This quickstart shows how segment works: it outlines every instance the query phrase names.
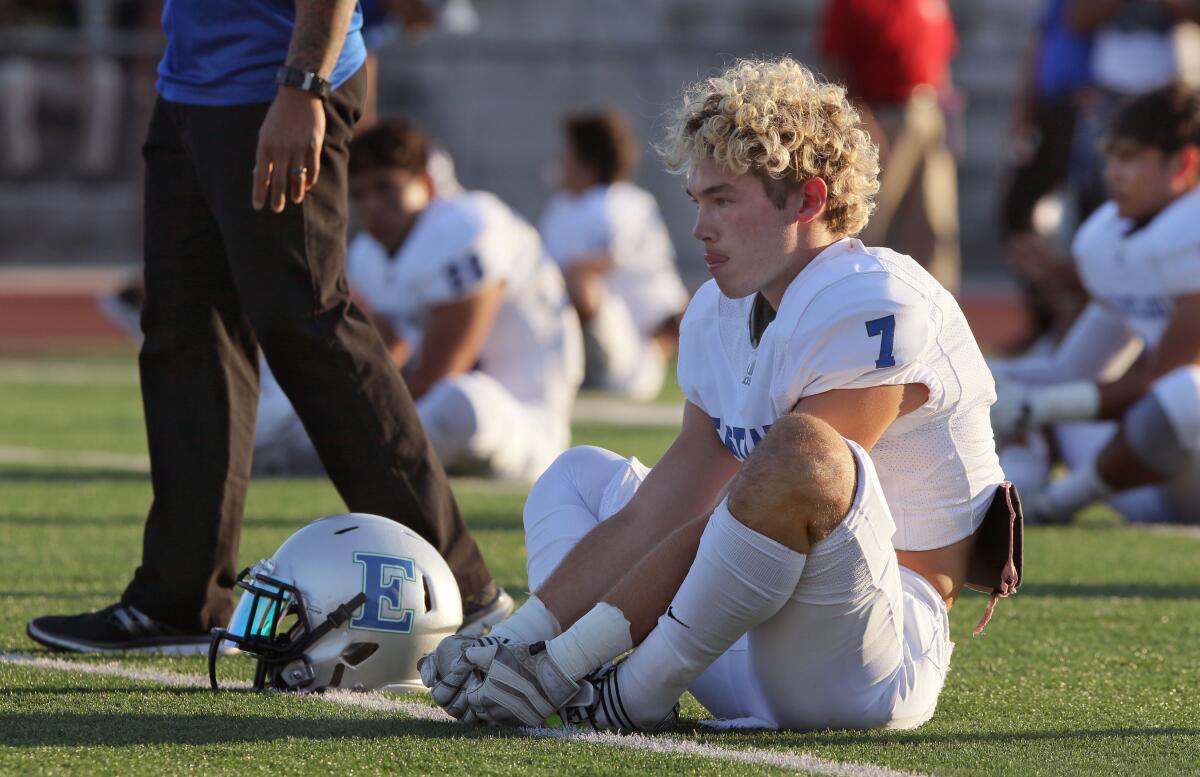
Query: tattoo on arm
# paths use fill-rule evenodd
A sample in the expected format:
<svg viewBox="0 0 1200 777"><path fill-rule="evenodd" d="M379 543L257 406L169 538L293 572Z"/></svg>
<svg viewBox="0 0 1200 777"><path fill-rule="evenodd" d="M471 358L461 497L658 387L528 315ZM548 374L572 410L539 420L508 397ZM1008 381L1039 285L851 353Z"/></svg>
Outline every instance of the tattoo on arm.
<svg viewBox="0 0 1200 777"><path fill-rule="evenodd" d="M357 0L295 0L296 14L295 23L287 57L287 64L292 67L308 71L312 71L325 78L329 76L339 56Z"/></svg>

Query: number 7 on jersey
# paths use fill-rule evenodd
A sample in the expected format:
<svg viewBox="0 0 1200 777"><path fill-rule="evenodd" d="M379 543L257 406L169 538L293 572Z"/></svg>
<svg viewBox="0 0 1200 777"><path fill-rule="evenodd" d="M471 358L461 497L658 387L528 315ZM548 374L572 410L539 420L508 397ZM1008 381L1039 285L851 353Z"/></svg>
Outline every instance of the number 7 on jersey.
<svg viewBox="0 0 1200 777"><path fill-rule="evenodd" d="M875 362L876 368L895 367L895 360L893 354L893 349L895 326L895 315L890 315L865 322L866 330L869 337L881 336L879 359Z"/></svg>

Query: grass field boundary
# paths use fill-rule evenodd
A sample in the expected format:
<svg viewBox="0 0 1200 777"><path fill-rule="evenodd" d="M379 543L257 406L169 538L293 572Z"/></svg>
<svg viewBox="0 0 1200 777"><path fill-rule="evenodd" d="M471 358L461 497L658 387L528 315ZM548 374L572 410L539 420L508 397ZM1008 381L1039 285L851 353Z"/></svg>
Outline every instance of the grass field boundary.
<svg viewBox="0 0 1200 777"><path fill-rule="evenodd" d="M60 385L121 385L135 387L140 386L137 364L81 363L77 361L44 359L6 359L0 359L0 380L15 383L46 383Z"/></svg>
<svg viewBox="0 0 1200 777"><path fill-rule="evenodd" d="M805 753L789 753L755 749L732 749L704 743L670 738L593 732L565 732L553 729L525 729L530 736L568 739L579 742L672 755L689 756L772 767L832 777L923 777L919 773L900 771L872 764L838 762ZM201 675L123 665L116 662L77 661L19 653L0 653L0 664L56 671L71 672L160 684L173 687L207 687L208 679ZM453 720L440 709L379 693L359 693L347 691L333 691L312 698L319 701L399 714L409 718L451 724ZM245 690L250 684L243 682L225 683L227 688Z"/></svg>
<svg viewBox="0 0 1200 777"><path fill-rule="evenodd" d="M150 470L149 457L145 454L133 454L104 451L76 451L15 446L0 446L0 464L46 465L149 474Z"/></svg>

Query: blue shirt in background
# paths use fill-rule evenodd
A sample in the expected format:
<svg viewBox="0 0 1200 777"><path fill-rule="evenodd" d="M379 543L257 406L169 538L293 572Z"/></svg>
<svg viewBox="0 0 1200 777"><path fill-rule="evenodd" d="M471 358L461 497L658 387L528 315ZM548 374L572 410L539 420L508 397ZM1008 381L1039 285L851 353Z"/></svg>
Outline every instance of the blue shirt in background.
<svg viewBox="0 0 1200 777"><path fill-rule="evenodd" d="M1054 95L1078 89L1090 84L1092 35L1081 35L1070 28L1068 18L1070 0L1048 0L1040 24L1041 37L1036 75L1036 92L1042 95Z"/></svg>
<svg viewBox="0 0 1200 777"><path fill-rule="evenodd" d="M219 106L272 102L278 89L274 81L275 70L285 62L295 20L294 0L164 0L162 21L168 45L158 67L157 92L166 100L185 104ZM363 65L367 55L361 34L362 10L356 6L343 47L330 78L333 88L339 86Z"/></svg>

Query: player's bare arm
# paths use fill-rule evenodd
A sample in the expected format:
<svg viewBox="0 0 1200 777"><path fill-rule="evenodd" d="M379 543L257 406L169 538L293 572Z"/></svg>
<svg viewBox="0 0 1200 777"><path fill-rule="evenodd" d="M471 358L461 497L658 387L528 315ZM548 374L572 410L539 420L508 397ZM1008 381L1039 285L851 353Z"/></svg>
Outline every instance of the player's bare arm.
<svg viewBox="0 0 1200 777"><path fill-rule="evenodd" d="M362 312L378 333L394 364L399 368L403 368L413 353L410 344L401 337L387 317L374 310L363 296L352 289L352 298L355 304Z"/></svg>
<svg viewBox="0 0 1200 777"><path fill-rule="evenodd" d="M256 210L268 205L275 213L283 212L287 198L299 205L306 193L318 180L325 129L324 102L317 95L289 87L281 87L261 126L253 174L252 203ZM296 18L286 63L290 67L327 78L332 71L342 47L357 0L295 0Z"/></svg>
<svg viewBox="0 0 1200 777"><path fill-rule="evenodd" d="M629 619L631 636L635 645L648 634L668 605L693 562L700 538L708 519L707 512L682 526L663 540L621 579L603 600L620 610ZM924 404L929 391L922 383L830 391L802 399L790 414L811 416L825 422L839 434L870 450L894 420ZM808 522L809 516L797 516L795 509L764 510L756 519L758 530L789 545L799 552L807 552L832 528L817 520ZM965 579L967 546L951 559L938 559L936 564L925 554L937 551L905 553L911 563L901 562L928 577L947 600L957 593ZM750 506L738 509L737 499L731 494L730 511L741 517ZM746 466L770 451L765 454L751 452ZM854 488L851 483L846 496L847 507Z"/></svg>
<svg viewBox="0 0 1200 777"><path fill-rule="evenodd" d="M469 372L474 368L502 303L504 284L498 280L484 285L472 294L435 307L429 311L426 328L416 366L405 378L414 399L422 396L438 381L450 376Z"/></svg>
<svg viewBox="0 0 1200 777"><path fill-rule="evenodd" d="M565 629L609 593L615 579L612 570L630 570L658 544L672 546L690 535L672 535L697 518L705 519L740 466L714 433L711 418L696 406L687 402L679 434L627 506L591 531L565 558L543 586L535 592ZM670 552L671 566L656 569L657 577L681 580L692 560L684 553ZM638 594L648 599L634 602L638 610L657 607L652 617L656 619L668 602L646 585Z"/></svg>

